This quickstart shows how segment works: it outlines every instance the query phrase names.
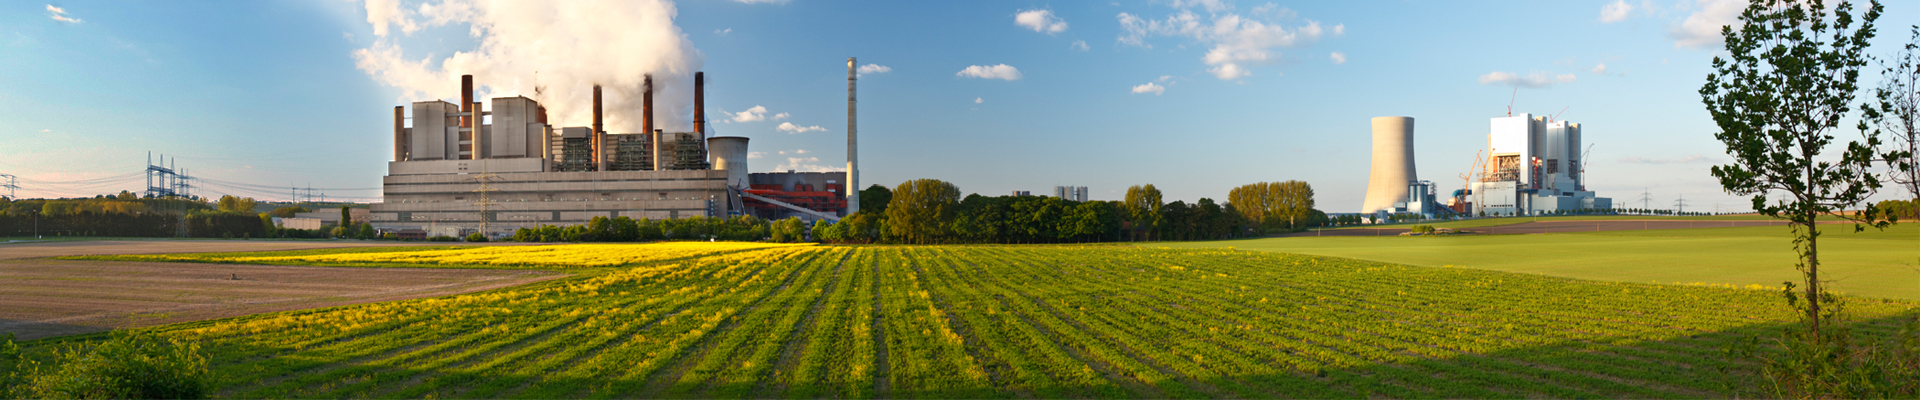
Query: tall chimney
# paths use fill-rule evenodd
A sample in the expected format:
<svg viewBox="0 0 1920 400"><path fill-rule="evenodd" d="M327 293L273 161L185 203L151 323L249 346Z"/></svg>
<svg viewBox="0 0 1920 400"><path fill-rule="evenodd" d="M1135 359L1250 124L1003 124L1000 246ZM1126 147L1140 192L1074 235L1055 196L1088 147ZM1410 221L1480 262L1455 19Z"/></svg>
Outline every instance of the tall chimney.
<svg viewBox="0 0 1920 400"><path fill-rule="evenodd" d="M470 143L463 150L469 151L469 155L454 157L458 159L469 159L478 154L472 146L474 122L472 114L473 95L474 89L472 75L461 75L461 112L469 114L460 118L460 128L464 128L458 134L458 139ZM462 147L455 143L455 147Z"/></svg>
<svg viewBox="0 0 1920 400"><path fill-rule="evenodd" d="M598 171L606 171L604 156L603 138L604 139L601 87L597 84L592 88L592 135L591 139L592 155L592 159Z"/></svg>
<svg viewBox="0 0 1920 400"><path fill-rule="evenodd" d="M848 97L848 118L847 125L848 145L847 154L848 160L847 183L844 189L848 207L844 215L850 215L860 210L859 201L859 192L860 188L858 179L856 113L856 82L857 78L856 63L856 58L850 57L847 63Z"/></svg>
<svg viewBox="0 0 1920 400"><path fill-rule="evenodd" d="M404 106L394 106L394 161L408 161L407 153L408 137L404 125Z"/></svg>
<svg viewBox="0 0 1920 400"><path fill-rule="evenodd" d="M652 103L653 85L650 73L643 76L643 93L642 104L643 108L642 117L642 129L641 134L646 135L653 153L651 156L655 161L652 166L656 170L661 170L659 162L658 164L660 147L658 137L654 132L653 123L653 110Z"/></svg>
<svg viewBox="0 0 1920 400"><path fill-rule="evenodd" d="M484 111L483 104L479 102L473 102L471 105L472 118L471 141L471 159L481 159L486 157L491 151L486 148L488 139L484 134Z"/></svg>
<svg viewBox="0 0 1920 400"><path fill-rule="evenodd" d="M696 72L694 78L694 130L698 137L699 142L705 144L705 136L704 93L704 72Z"/></svg>

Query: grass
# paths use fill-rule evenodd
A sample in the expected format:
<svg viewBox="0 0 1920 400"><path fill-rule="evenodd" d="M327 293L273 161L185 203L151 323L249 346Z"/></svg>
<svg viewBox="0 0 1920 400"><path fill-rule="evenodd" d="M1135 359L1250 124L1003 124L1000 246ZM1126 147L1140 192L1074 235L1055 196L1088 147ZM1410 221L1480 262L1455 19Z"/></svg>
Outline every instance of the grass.
<svg viewBox="0 0 1920 400"><path fill-rule="evenodd" d="M1518 217L1503 217L1481 218L1451 221L1426 221L1341 227L1328 229L1365 229L1388 228L1405 228L1417 225L1429 225L1439 228L1469 228L1510 225L1533 222L1605 220L1656 220L1689 221L1771 221L1776 219L1762 215L1744 215L1692 216L1605 215L1540 216ZM1840 221L1838 217L1821 217L1820 221Z"/></svg>
<svg viewBox="0 0 1920 400"><path fill-rule="evenodd" d="M1469 268L1617 282L1779 287L1783 281L1800 281L1789 232L1786 226L1594 232L1560 234L1421 237L1301 237L1155 244L1147 245L1180 248L1235 247L1239 249L1340 257L1432 267ZM1868 297L1920 300L1920 225L1904 224L1885 230L1853 233L1850 225L1824 225L1821 240L1823 278L1832 279L1835 292Z"/></svg>
<svg viewBox="0 0 1920 400"><path fill-rule="evenodd" d="M583 270L571 277L481 293L249 316L158 327L158 334L200 343L218 379L218 398L1623 398L1723 398L1715 368L1726 364L1721 349L1744 336L1774 332L1795 317L1772 292L1594 281L1458 268L1430 268L1348 259L1221 249L1160 249L1118 246L783 246ZM1862 337L1885 337L1914 306L1913 302L1860 299L1852 306ZM646 244L590 248L618 258L649 249ZM92 337L31 341L28 351L43 352L53 344Z"/></svg>

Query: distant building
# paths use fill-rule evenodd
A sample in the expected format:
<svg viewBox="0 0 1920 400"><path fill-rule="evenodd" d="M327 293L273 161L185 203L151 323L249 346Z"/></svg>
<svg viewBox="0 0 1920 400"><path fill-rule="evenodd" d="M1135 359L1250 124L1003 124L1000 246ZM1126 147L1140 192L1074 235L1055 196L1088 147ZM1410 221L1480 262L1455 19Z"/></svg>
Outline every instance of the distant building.
<svg viewBox="0 0 1920 400"><path fill-rule="evenodd" d="M1597 196L1585 187L1581 148L1581 124L1562 121L1549 121L1544 117L1522 113L1516 116L1491 118L1490 149L1486 170L1466 195L1475 215L1530 215L1565 210L1612 208L1611 199Z"/></svg>
<svg viewBox="0 0 1920 400"><path fill-rule="evenodd" d="M315 230L319 229L326 224L320 219L316 218L291 218L273 217L272 220L276 227L283 229ZM338 220L337 213L335 213L336 217L333 219Z"/></svg>
<svg viewBox="0 0 1920 400"><path fill-rule="evenodd" d="M1030 191L1023 191L1015 190L1017 191L1012 191L1012 196L1030 196L1032 195Z"/></svg>
<svg viewBox="0 0 1920 400"><path fill-rule="evenodd" d="M1083 186L1056 186L1054 189L1054 197L1060 198L1064 200L1079 201L1086 201L1087 197L1087 188Z"/></svg>

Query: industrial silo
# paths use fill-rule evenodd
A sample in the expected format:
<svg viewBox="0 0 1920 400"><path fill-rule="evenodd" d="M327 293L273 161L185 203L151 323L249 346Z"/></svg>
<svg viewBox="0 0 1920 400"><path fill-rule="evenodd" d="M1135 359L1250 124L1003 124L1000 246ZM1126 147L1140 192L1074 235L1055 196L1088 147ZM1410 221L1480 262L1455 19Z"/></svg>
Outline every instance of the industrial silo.
<svg viewBox="0 0 1920 400"><path fill-rule="evenodd" d="M1395 203L1407 201L1409 183L1417 179L1415 168L1413 147L1414 121L1413 117L1372 117L1371 122L1373 141L1372 163L1368 190L1360 213L1372 213L1384 210L1391 212Z"/></svg>

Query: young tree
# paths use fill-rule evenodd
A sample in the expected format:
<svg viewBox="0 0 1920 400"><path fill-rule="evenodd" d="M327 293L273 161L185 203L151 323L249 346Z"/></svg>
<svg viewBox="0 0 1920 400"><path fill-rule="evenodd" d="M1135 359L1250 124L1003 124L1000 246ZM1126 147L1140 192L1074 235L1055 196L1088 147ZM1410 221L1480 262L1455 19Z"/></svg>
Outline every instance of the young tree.
<svg viewBox="0 0 1920 400"><path fill-rule="evenodd" d="M1821 285L1816 218L1858 205L1882 185L1870 170L1879 141L1875 134L1865 134L1865 143L1849 142L1839 157L1822 157L1858 89L1856 82L1859 70L1866 62L1865 51L1882 8L1876 1L1868 7L1856 30L1852 3L1840 2L1830 11L1821 1L1755 0L1741 13L1739 28L1722 27L1727 56L1716 56L1712 63L1714 70L1698 93L1721 132L1715 134L1734 158L1731 164L1712 167L1711 172L1729 193L1751 195L1754 209L1768 216L1790 220L1805 286L1803 307L1811 337L1818 343L1822 335L1822 306L1832 301ZM1773 204L1768 202L1770 193L1777 196ZM1850 218L1869 216L1854 213Z"/></svg>
<svg viewBox="0 0 1920 400"><path fill-rule="evenodd" d="M884 186L876 184L859 192L860 208L857 212L867 212L878 214L885 212L892 196L892 191Z"/></svg>
<svg viewBox="0 0 1920 400"><path fill-rule="evenodd" d="M1873 102L1862 106L1865 120L1874 122L1880 130L1891 133L1894 151L1887 154L1891 180L1906 189L1910 198L1920 199L1920 156L1920 122L1920 53L1920 25L1911 27L1912 40L1888 60L1891 64L1883 63L1882 84L1874 90ZM1864 121L1861 124L1864 131L1866 125Z"/></svg>

